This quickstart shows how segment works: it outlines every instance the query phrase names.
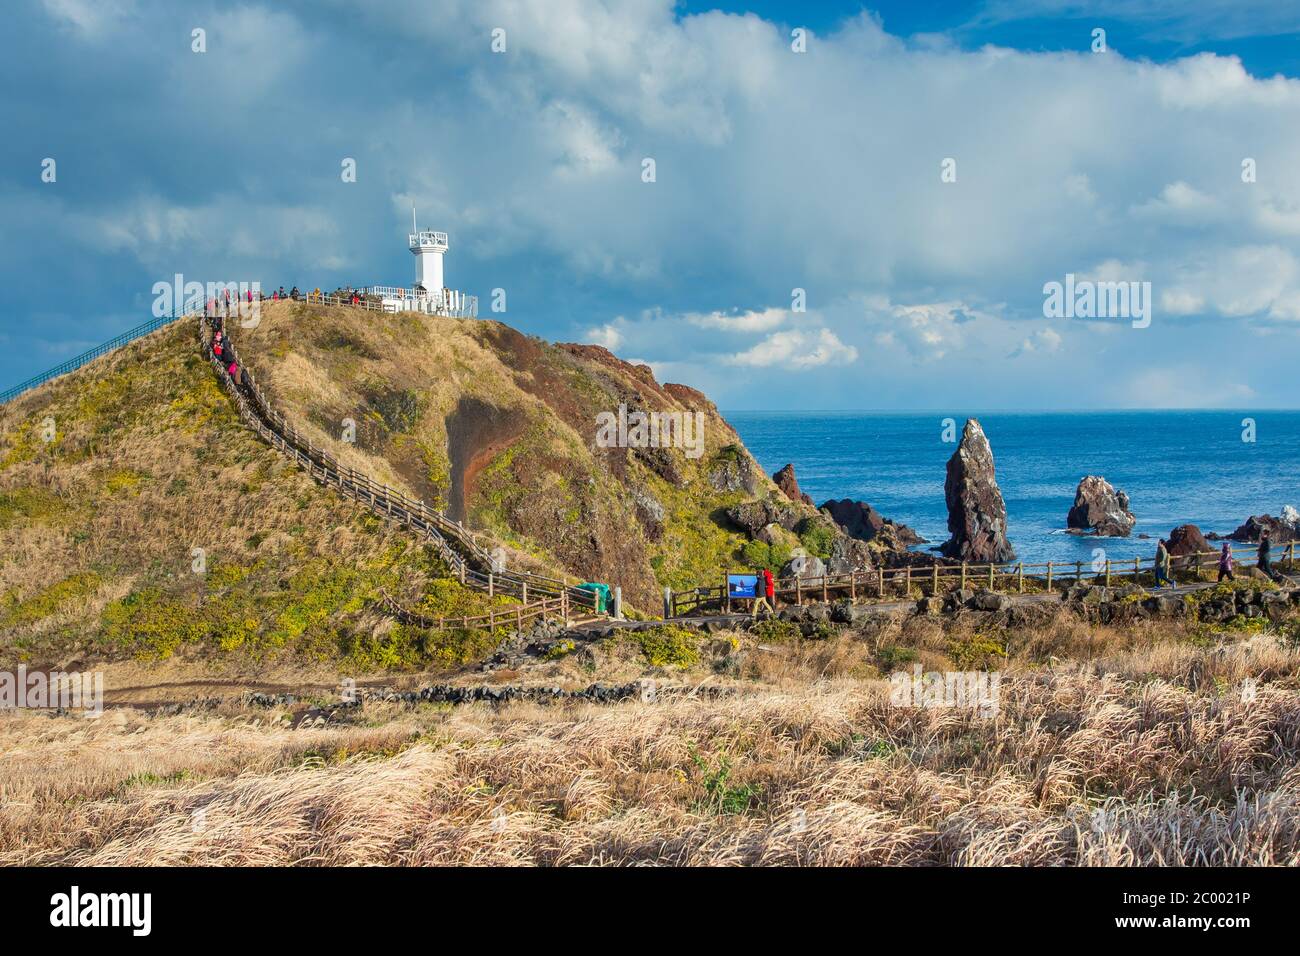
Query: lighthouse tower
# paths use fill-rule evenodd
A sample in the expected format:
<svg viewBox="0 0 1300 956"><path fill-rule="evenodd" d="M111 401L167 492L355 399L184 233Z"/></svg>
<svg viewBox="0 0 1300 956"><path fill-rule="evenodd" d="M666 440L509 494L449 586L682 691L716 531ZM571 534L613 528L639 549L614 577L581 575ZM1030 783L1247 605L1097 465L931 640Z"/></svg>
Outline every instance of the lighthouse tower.
<svg viewBox="0 0 1300 956"><path fill-rule="evenodd" d="M419 231L416 221L416 214L413 206L413 231L409 238L409 249L417 257L416 285L423 288L426 294L435 298L440 298L444 287L443 255L449 248L447 234L430 230Z"/></svg>
<svg viewBox="0 0 1300 956"><path fill-rule="evenodd" d="M408 248L416 258L415 288L378 286L368 287L368 295L381 297L383 309L390 312L411 311L456 317L477 317L477 297L445 287L443 256L449 249L447 233L419 229L414 206L412 212L412 232L409 236Z"/></svg>

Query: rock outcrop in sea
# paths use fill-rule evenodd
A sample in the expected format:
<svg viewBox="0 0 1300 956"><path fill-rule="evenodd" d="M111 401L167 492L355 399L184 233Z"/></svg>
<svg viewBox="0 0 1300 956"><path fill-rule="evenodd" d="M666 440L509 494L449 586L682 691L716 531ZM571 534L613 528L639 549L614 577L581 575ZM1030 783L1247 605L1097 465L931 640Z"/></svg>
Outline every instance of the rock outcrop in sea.
<svg viewBox="0 0 1300 956"><path fill-rule="evenodd" d="M811 497L801 491L796 477L793 463L789 463L772 475L772 480L782 492L793 502L814 505Z"/></svg>
<svg viewBox="0 0 1300 956"><path fill-rule="evenodd" d="M1192 556L1214 550L1197 526L1193 524L1185 524L1174 528L1167 539L1167 548L1175 567L1190 567L1212 562L1214 557L1207 555L1197 558Z"/></svg>
<svg viewBox="0 0 1300 956"><path fill-rule="evenodd" d="M1283 544L1300 540L1300 516L1296 515L1294 509L1287 507L1279 518L1266 514L1259 516L1251 516L1240 526L1227 537L1232 540L1240 542L1257 543L1264 532L1269 534L1270 541L1274 544Z"/></svg>
<svg viewBox="0 0 1300 956"><path fill-rule="evenodd" d="M1090 533L1100 536L1126 537L1132 532L1137 520L1130 510L1129 498L1124 492L1114 488L1104 477L1091 475L1083 477L1078 485L1073 505L1067 515L1067 528L1074 532Z"/></svg>
<svg viewBox="0 0 1300 956"><path fill-rule="evenodd" d="M948 525L951 537L941 548L941 553L946 557L978 563L999 563L1015 561L1015 553L1007 539L1007 515L1004 501L996 481L994 460L990 445L978 420L973 418L966 421L958 448L948 462L945 484L945 498L949 512Z"/></svg>

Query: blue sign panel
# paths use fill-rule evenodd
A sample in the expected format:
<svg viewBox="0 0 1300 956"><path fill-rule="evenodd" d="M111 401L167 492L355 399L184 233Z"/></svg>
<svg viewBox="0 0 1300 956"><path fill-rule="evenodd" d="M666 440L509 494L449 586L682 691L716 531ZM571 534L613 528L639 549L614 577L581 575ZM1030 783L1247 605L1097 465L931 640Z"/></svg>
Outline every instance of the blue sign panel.
<svg viewBox="0 0 1300 956"><path fill-rule="evenodd" d="M759 596L758 574L728 574L728 596L733 599L750 598L755 598Z"/></svg>

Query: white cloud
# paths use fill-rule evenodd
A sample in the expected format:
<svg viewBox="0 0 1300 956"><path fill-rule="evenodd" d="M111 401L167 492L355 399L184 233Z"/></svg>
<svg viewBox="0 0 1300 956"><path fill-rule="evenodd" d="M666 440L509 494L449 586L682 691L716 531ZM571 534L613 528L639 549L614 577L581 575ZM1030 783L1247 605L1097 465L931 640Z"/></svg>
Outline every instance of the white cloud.
<svg viewBox="0 0 1300 956"><path fill-rule="evenodd" d="M752 310L741 312L734 309L732 313L714 312L705 314L699 313L692 313L685 316L687 321L699 327L742 333L751 333L771 330L785 323L792 313L787 310L774 308L759 310Z"/></svg>
<svg viewBox="0 0 1300 956"><path fill-rule="evenodd" d="M612 322L588 329L584 334L585 341L589 343L602 346L612 351L617 350L625 340L619 326L624 321L620 318Z"/></svg>
<svg viewBox="0 0 1300 956"><path fill-rule="evenodd" d="M823 328L815 331L787 330L773 333L751 348L730 356L725 360L730 364L754 367L779 367L794 370L804 370L827 365L847 365L857 360L857 348L845 345L830 329Z"/></svg>

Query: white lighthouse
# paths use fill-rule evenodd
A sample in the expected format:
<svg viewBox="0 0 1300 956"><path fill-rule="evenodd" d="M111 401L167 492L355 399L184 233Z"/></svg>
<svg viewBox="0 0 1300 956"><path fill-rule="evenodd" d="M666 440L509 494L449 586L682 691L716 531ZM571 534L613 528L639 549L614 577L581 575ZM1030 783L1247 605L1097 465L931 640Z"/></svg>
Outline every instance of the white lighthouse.
<svg viewBox="0 0 1300 956"><path fill-rule="evenodd" d="M377 286L370 287L369 292L380 297L385 311L412 311L457 317L477 317L477 298L445 286L443 256L449 249L448 234L431 230L419 230L414 207L412 213L413 232L409 235L408 248L416 258L416 275L414 288Z"/></svg>
<svg viewBox="0 0 1300 956"><path fill-rule="evenodd" d="M429 295L440 294L445 287L444 282L443 256L449 249L447 234L430 230L419 231L413 207L413 231L409 237L409 249L417 258L416 281L417 295L421 288Z"/></svg>

